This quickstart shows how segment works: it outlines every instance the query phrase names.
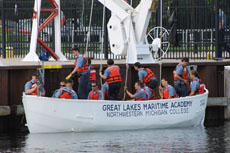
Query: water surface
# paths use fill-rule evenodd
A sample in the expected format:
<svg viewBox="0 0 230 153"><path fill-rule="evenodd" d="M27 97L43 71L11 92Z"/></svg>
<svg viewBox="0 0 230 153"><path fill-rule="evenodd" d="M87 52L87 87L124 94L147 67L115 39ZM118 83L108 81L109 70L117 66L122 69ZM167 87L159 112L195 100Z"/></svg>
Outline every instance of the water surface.
<svg viewBox="0 0 230 153"><path fill-rule="evenodd" d="M226 122L225 126L205 128L201 127L178 128L170 129L137 130L133 131L104 132L96 132L74 133L65 133L43 134L30 134L26 133L8 134L4 134L0 135L0 152L19 152L40 153L61 152L59 153L83 152L108 153L112 152L119 153L127 152L136 153L149 153L153 152L160 153L180 153L185 152L198 153L203 153L207 152L214 153L219 153L230 152L230 123Z"/></svg>

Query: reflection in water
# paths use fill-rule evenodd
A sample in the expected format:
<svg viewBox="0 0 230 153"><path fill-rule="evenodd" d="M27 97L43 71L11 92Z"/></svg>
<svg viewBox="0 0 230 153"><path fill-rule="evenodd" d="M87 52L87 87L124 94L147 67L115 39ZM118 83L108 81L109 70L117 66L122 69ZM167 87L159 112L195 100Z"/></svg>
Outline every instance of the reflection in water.
<svg viewBox="0 0 230 153"><path fill-rule="evenodd" d="M113 152L200 152L198 151L205 152L207 149L206 134L204 128L200 127L192 127L194 128L178 129L167 129L135 131L106 132L77 133L67 133L45 134L29 134L26 141L26 145L24 150L30 152L94 152L106 152L104 153Z"/></svg>
<svg viewBox="0 0 230 153"><path fill-rule="evenodd" d="M230 122L226 122L225 126L223 127L217 127L207 128L206 131L208 138L208 148L210 153L215 153L213 152L220 153L226 153L230 152Z"/></svg>
<svg viewBox="0 0 230 153"><path fill-rule="evenodd" d="M28 134L6 135L0 135L0 152L27 152L31 153L50 152L62 152L66 153L73 152L88 152L105 153L114 152L118 153L129 152L134 152L149 153L153 152L162 153L176 153L181 152L198 153L196 152L203 153L208 152L213 153L217 153L228 152L230 149L230 123L226 121L226 125L222 127L213 127L209 128L197 127L174 129L162 129L130 131L106 132L96 132L74 133L65 133L43 134Z"/></svg>
<svg viewBox="0 0 230 153"><path fill-rule="evenodd" d="M3 152L22 152L22 151L25 146L25 135L24 133L22 134L18 134L16 137L15 134L0 134L0 153Z"/></svg>

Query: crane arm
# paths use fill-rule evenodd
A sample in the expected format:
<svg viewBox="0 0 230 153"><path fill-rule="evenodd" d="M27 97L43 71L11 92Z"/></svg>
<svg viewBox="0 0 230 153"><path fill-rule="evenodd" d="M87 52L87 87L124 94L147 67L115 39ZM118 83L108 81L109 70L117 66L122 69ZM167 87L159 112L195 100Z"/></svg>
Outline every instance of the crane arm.
<svg viewBox="0 0 230 153"><path fill-rule="evenodd" d="M122 21L130 15L127 13L130 9L130 11L134 9L133 8L123 0L97 0L105 6L113 13L117 15L121 20Z"/></svg>
<svg viewBox="0 0 230 153"><path fill-rule="evenodd" d="M116 55L127 55L127 63L134 63L138 61L146 63L153 63L154 61L151 54L149 50L149 46L145 44L145 37L150 18L151 14L151 10L153 1L158 1L156 0L142 0L136 9L135 9L123 0L97 0L100 2L112 12L112 14L107 26L110 42L110 47L112 52Z"/></svg>
<svg viewBox="0 0 230 153"><path fill-rule="evenodd" d="M153 5L155 5L156 4L158 0L141 0L141 1L137 7L135 8L136 12L137 12L135 16L136 16L134 23L135 23L136 38L137 42L144 42L145 36L146 36L146 32L148 27L150 18L151 16L151 12L152 12L151 10L153 9Z"/></svg>

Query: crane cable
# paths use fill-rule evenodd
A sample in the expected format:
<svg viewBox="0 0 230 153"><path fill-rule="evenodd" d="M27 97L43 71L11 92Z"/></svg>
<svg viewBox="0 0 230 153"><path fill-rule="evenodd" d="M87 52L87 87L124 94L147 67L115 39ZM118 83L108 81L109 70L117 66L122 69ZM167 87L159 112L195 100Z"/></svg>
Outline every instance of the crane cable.
<svg viewBox="0 0 230 153"><path fill-rule="evenodd" d="M99 72L103 71L102 70L102 61L103 61L102 57L104 50L104 31L105 15L105 5L104 6L103 9L103 16L102 27L101 42L101 47L100 56L99 54L100 59L101 59ZM86 49L86 55L88 58L88 53L89 39L91 30L91 26L92 18L93 8L94 0L92 0L91 4L91 8L90 17L89 23L87 36ZM100 80L101 88L102 86L102 77ZM104 0L104 5L105 3L105 0ZM103 92L102 93L103 95ZM103 96L104 98L104 95Z"/></svg>
<svg viewBox="0 0 230 153"><path fill-rule="evenodd" d="M126 75L125 80L124 91L123 100L122 98L123 102L126 98L126 94L127 84L128 77L129 65L127 61L127 60L129 57L129 51L127 52L126 61ZM130 28L129 28L128 43L130 43L130 34L131 25L132 19L131 21L132 17L132 10L130 14L130 19L129 26ZM131 7L132 5L132 0L131 1Z"/></svg>
<svg viewBox="0 0 230 153"><path fill-rule="evenodd" d="M92 15L93 10L94 0L91 1L91 6L90 17L88 29L87 35L87 39L86 43L85 54L87 58L88 56L88 50L89 42L89 38L91 34L89 33L91 33L91 29Z"/></svg>
<svg viewBox="0 0 230 153"><path fill-rule="evenodd" d="M104 45L104 31L105 25L104 27L105 23L105 0L104 0L103 11L103 17L102 26L101 41L101 50L99 55L101 62L100 63L100 67L99 72L102 72L102 65L103 59ZM100 76L100 83L102 89L103 83L102 79ZM104 97L104 93L102 91L102 97Z"/></svg>

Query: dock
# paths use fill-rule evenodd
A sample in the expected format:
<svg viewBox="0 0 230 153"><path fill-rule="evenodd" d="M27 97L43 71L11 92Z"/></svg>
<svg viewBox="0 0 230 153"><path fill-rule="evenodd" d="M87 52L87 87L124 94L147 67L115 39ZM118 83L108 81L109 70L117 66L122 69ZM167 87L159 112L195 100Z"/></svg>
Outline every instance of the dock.
<svg viewBox="0 0 230 153"><path fill-rule="evenodd" d="M57 89L60 81L65 79L66 76L71 72L74 67L74 59L66 62L58 62L54 61L46 62L22 62L21 59L0 59L3 65L4 66L0 66L0 80L1 84L0 91L1 96L0 107L0 131L12 130L16 130L20 127L24 126L25 122L24 115L24 110L22 104L22 94L24 90L24 86L27 81L31 80L31 74L37 71L38 68L45 68L45 82L46 96L50 97L55 89ZM198 72L203 82L205 82L206 86L209 91L208 108L207 106L205 125L207 125L218 122L224 122L225 118L225 114L230 102L230 98L224 96L224 66L230 65L230 60L217 61L209 60L201 61L203 60L190 60L190 65L198 65ZM162 66L162 77L167 78L169 83L173 85L173 78L172 73L177 64L181 61L179 60L162 60L160 62ZM137 73L134 69L132 64L129 65L128 78L129 78L127 83L128 89L132 92L134 92L133 85L138 80ZM142 66L146 67L150 67L157 76L158 80L160 76L160 63L155 63L153 64L146 64ZM119 64L121 71L122 79L125 80L126 72L126 67L125 60L115 60L115 64ZM106 60L92 60L92 64L98 73L99 70L102 63L103 68L106 68ZM74 81L74 90L77 92L78 80L75 76ZM155 92L158 96L158 87ZM122 90L120 92L121 98L123 95ZM124 82L122 82L122 88L124 87ZM97 72L97 78L100 77Z"/></svg>

